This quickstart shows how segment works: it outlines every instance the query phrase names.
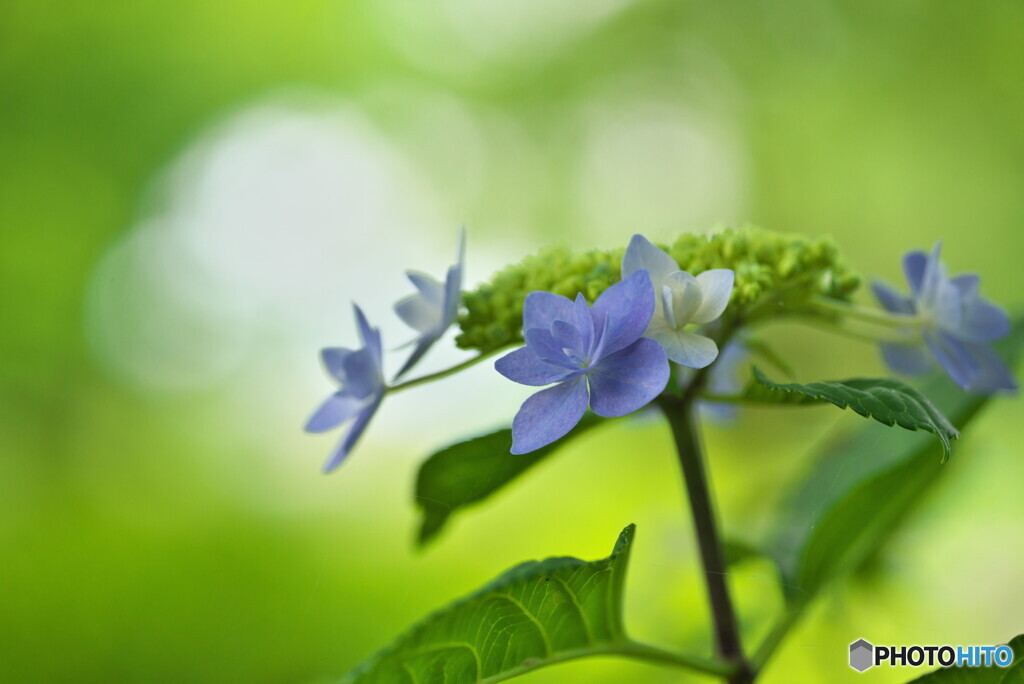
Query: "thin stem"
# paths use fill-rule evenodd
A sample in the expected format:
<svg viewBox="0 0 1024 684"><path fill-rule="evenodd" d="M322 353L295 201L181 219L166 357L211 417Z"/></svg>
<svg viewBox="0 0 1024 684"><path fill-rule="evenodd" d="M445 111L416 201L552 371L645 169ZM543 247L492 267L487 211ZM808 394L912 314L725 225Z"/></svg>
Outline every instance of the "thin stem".
<svg viewBox="0 0 1024 684"><path fill-rule="evenodd" d="M898 314L822 296L816 296L810 300L811 305L820 310L836 313L870 323L891 327L917 326L923 323L924 319L919 315Z"/></svg>
<svg viewBox="0 0 1024 684"><path fill-rule="evenodd" d="M481 353L467 360L449 368L433 373L396 384L387 387L386 393L394 393L433 381L442 379L466 369L499 353L505 349L503 347L498 349Z"/></svg>
<svg viewBox="0 0 1024 684"><path fill-rule="evenodd" d="M694 419L694 400L700 390L701 373L689 387L681 399L662 398L661 405L672 429L685 482L714 622L716 650L719 657L737 668L727 679L732 684L740 684L752 681L752 672L743 654L736 615L726 582L726 569L700 444L700 439Z"/></svg>
<svg viewBox="0 0 1024 684"><path fill-rule="evenodd" d="M814 316L802 316L792 315L789 319L803 324L812 326L857 340L873 344L884 343L914 346L920 337L909 333L903 334L897 331L885 330L867 333L851 328L831 319Z"/></svg>

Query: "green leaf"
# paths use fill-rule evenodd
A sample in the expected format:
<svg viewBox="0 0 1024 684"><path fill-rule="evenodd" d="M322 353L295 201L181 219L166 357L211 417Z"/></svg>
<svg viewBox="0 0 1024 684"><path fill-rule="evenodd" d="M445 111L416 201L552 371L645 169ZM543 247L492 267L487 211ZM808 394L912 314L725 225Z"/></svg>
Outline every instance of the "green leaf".
<svg viewBox="0 0 1024 684"><path fill-rule="evenodd" d="M609 557L592 563L566 556L526 562L515 566L473 594L429 616L390 645L343 677L340 684L473 684L499 682L548 665L591 656L614 655L690 669L721 677L732 675L734 667L718 661L664 651L629 639L623 628L623 591L635 526L630 524L621 532Z"/></svg>
<svg viewBox="0 0 1024 684"><path fill-rule="evenodd" d="M864 417L872 418L890 427L896 425L914 431L921 429L932 433L938 437L943 447L943 460L949 459L950 451L950 440L959 436L956 429L943 414L919 391L897 380L890 378L862 378L839 381L815 382L807 384L790 383L780 384L770 380L755 366L753 373L756 384L747 390L750 397L762 401L776 400L780 403L805 403L817 401L828 401L843 409L848 407ZM769 394L755 388L759 386L766 388Z"/></svg>
<svg viewBox="0 0 1024 684"><path fill-rule="evenodd" d="M589 563L575 558L557 558L523 563L510 569L472 595L436 613L418 625L342 680L343 684L445 682L452 684L498 681L546 664L607 650L601 647L625 640L622 622L622 589L634 531L632 524L621 533L610 557Z"/></svg>
<svg viewBox="0 0 1024 684"><path fill-rule="evenodd" d="M787 598L794 604L807 604L822 586L836 577L860 566L875 554L923 495L947 469L933 457L930 439L924 435L870 428L846 435L826 446L806 479L798 485L784 503L779 525L769 545L770 553L779 566ZM925 385L924 391L954 424L964 429L991 397L966 393L944 377L936 377ZM1012 364L1024 347L1024 319L1018 319L1010 336L996 345L997 352Z"/></svg>
<svg viewBox="0 0 1024 684"><path fill-rule="evenodd" d="M1014 661L1008 668L1002 668L997 666L973 668L959 667L941 668L911 681L926 684L1020 684L1024 683L1024 635L1019 635L1008 643L1014 653Z"/></svg>
<svg viewBox="0 0 1024 684"><path fill-rule="evenodd" d="M509 483L561 447L569 440L579 436L604 420L588 412L574 430L557 442L527 454L515 455L510 453L512 438L509 428L454 444L433 454L421 466L418 474L415 493L417 505L422 509L423 517L418 537L419 544L424 544L436 537L451 515L460 509L483 500Z"/></svg>

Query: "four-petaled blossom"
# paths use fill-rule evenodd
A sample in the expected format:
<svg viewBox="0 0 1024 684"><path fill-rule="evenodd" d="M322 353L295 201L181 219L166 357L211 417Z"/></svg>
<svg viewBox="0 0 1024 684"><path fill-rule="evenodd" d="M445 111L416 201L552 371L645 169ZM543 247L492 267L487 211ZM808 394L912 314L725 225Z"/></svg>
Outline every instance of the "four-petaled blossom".
<svg viewBox="0 0 1024 684"><path fill-rule="evenodd" d="M705 368L719 355L716 343L710 338L684 329L687 324L703 325L718 319L728 305L734 282L734 272L729 269L712 269L695 276L681 270L673 258L647 240L644 236L638 234L633 236L624 255L621 269L623 279L642 269L649 273L655 292L655 310L644 336L654 339L663 346L669 359L678 364L692 368Z"/></svg>
<svg viewBox="0 0 1024 684"><path fill-rule="evenodd" d="M386 387L382 369L382 347L379 329L371 328L361 309L353 304L357 325L364 346L358 350L339 348L326 348L321 351L322 362L328 372L342 386L320 406L306 424L305 429L310 432L321 432L329 430L354 417L353 422L347 433L324 466L325 472L331 471L344 461L365 429L382 401Z"/></svg>
<svg viewBox="0 0 1024 684"><path fill-rule="evenodd" d="M1009 369L987 344L1010 333L1010 320L1003 310L982 298L979 293L979 277L972 273L949 278L939 256L941 243L937 243L930 254L919 251L908 252L902 261L912 295L906 296L881 283L873 283L873 290L881 305L890 312L918 317L924 344L954 382L967 391L992 392L1003 389L1016 389L1016 384ZM922 345L905 345L885 343L881 345L884 360L894 371L912 375L926 373L933 365Z"/></svg>
<svg viewBox="0 0 1024 684"><path fill-rule="evenodd" d="M395 312L407 324L419 333L419 337L413 340L415 347L411 355L396 375L396 380L413 367L426 352L444 333L455 321L457 317L461 287L465 247L465 230L460 232L457 260L456 264L449 268L444 284L425 273L407 270L406 275L418 291L398 301L394 307Z"/></svg>
<svg viewBox="0 0 1024 684"><path fill-rule="evenodd" d="M538 392L526 400L512 422L513 454L527 453L552 443L566 434L580 421L589 404L594 413L606 417L624 416L646 405L663 391L669 378L669 368L665 352L657 342L643 337L655 307L654 292L647 271L638 271L609 288L590 307L581 293L575 301L549 292L535 291L526 296L523 311L523 327L526 346L512 352L494 363L498 372L513 381L532 386L556 385Z"/></svg>

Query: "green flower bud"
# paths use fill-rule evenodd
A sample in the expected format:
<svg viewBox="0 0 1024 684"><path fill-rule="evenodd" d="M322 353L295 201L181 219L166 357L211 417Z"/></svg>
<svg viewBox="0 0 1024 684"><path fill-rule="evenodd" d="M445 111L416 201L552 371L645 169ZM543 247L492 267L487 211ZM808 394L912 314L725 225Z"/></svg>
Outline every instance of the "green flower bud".
<svg viewBox="0 0 1024 684"><path fill-rule="evenodd" d="M683 270L695 275L710 269L725 268L734 270L735 282L726 316L755 317L778 309L778 304L792 305L815 295L847 300L860 285L860 277L842 262L835 244L830 238L801 236L747 227L739 230L731 229L712 235L683 234L666 250ZM523 302L530 292L539 290L552 292L572 299L581 291L590 303L619 279L624 248L575 252L563 245L545 249L497 272L488 283L463 294L464 311L458 320L462 331L456 341L460 348L488 352L522 341L521 323ZM777 304L772 310L763 305L768 304Z"/></svg>

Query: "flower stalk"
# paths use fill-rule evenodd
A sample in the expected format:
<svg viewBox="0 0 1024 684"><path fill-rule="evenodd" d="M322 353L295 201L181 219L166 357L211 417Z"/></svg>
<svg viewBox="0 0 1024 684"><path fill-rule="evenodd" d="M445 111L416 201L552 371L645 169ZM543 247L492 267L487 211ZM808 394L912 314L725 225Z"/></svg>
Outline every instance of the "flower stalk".
<svg viewBox="0 0 1024 684"><path fill-rule="evenodd" d="M921 326L926 320L920 315L889 312L876 308L863 306L829 297L819 296L813 297L810 301L812 307L822 312L837 314L850 318L887 327L904 328L908 326Z"/></svg>
<svg viewBox="0 0 1024 684"><path fill-rule="evenodd" d="M735 666L735 670L728 677L729 684L743 684L753 680L752 668L744 656L736 614L726 581L726 567L700 442L700 437L695 417L695 403L704 381L705 373L698 373L680 398L663 395L659 403L671 427L683 476L703 569L714 625L716 653L720 659Z"/></svg>
<svg viewBox="0 0 1024 684"><path fill-rule="evenodd" d="M460 363L446 369L391 385L386 388L386 393L391 394L407 389L445 378L467 369L503 351L505 348L499 348L491 351L480 353Z"/></svg>

